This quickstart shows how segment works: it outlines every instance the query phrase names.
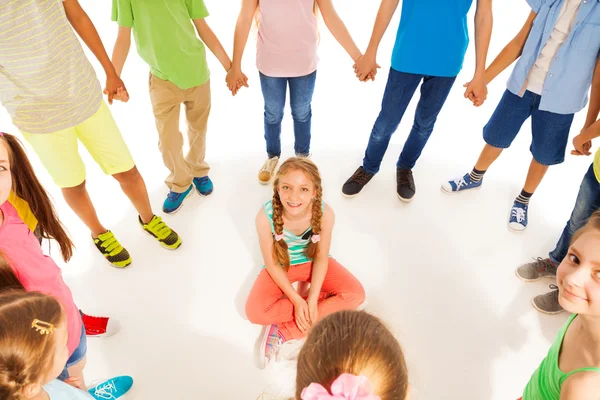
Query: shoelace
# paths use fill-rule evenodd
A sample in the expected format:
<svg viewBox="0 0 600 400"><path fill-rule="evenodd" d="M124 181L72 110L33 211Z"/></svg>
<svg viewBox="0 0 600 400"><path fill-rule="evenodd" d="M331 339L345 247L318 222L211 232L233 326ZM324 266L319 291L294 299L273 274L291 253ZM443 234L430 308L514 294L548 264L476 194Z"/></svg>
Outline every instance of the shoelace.
<svg viewBox="0 0 600 400"><path fill-rule="evenodd" d="M411 190L415 191L415 187L414 180L412 175L412 171L408 170L400 170L397 176L397 183L398 185L407 184Z"/></svg>
<svg viewBox="0 0 600 400"><path fill-rule="evenodd" d="M520 223L524 221L526 217L524 209L519 207L513 207L512 212L512 216L516 218L517 222Z"/></svg>
<svg viewBox="0 0 600 400"><path fill-rule="evenodd" d="M352 176L352 180L356 181L357 182L361 185L365 185L369 179L370 177L368 173L364 170L361 167L360 169L356 171L354 175Z"/></svg>
<svg viewBox="0 0 600 400"><path fill-rule="evenodd" d="M95 396L104 399L115 399L117 398L113 395L117 390L113 380L111 380L101 387L96 387L94 391Z"/></svg>
<svg viewBox="0 0 600 400"><path fill-rule="evenodd" d="M460 189L462 186L466 186L467 184L463 176L462 178L461 178L454 180L454 182L456 186L456 190Z"/></svg>
<svg viewBox="0 0 600 400"><path fill-rule="evenodd" d="M554 265L547 259L543 259L542 257L537 257L539 258L535 259L537 262L536 264L538 271L543 272L548 272L552 269L555 269Z"/></svg>
<svg viewBox="0 0 600 400"><path fill-rule="evenodd" d="M267 160L266 160L261 169L261 172L269 172L271 173L273 171L278 160L275 156L274 158L270 158Z"/></svg>
<svg viewBox="0 0 600 400"><path fill-rule="evenodd" d="M548 287L552 290L551 294L554 299L558 300L559 293L559 289L557 285L552 284Z"/></svg>
<svg viewBox="0 0 600 400"><path fill-rule="evenodd" d="M179 193L172 191L170 191L167 196L168 199L171 200L177 200L182 194L183 193Z"/></svg>

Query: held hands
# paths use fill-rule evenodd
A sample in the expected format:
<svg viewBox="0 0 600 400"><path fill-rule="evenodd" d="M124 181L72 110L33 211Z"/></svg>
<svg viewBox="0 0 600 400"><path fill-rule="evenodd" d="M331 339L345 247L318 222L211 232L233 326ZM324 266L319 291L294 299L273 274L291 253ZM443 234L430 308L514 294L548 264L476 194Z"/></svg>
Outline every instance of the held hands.
<svg viewBox="0 0 600 400"><path fill-rule="evenodd" d="M248 79L246 75L242 72L240 68L232 67L228 72L226 76L226 83L229 90L231 91L234 97L242 86L249 87L248 83Z"/></svg>
<svg viewBox="0 0 600 400"><path fill-rule="evenodd" d="M582 155L589 156L592 154L590 151L592 145L592 141L587 138L586 133L587 129L582 129L579 135L574 137L573 142L574 150L571 151L571 155L581 156Z"/></svg>
<svg viewBox="0 0 600 400"><path fill-rule="evenodd" d="M107 76L106 86L103 93L108 96L108 101L112 106L113 100L118 100L123 102L127 102L129 100L129 96L126 88L121 78L116 75Z"/></svg>
<svg viewBox="0 0 600 400"><path fill-rule="evenodd" d="M464 85L465 89L464 97L468 99L472 102L475 107L479 107L484 103L487 97L488 92L487 87L485 80L483 76L479 77L475 77L469 82Z"/></svg>
<svg viewBox="0 0 600 400"><path fill-rule="evenodd" d="M376 56L371 54L367 51L365 54L360 56L355 62L354 66L353 66L356 76L361 82L365 82L369 80L374 81L377 73L377 69L381 68L376 61Z"/></svg>

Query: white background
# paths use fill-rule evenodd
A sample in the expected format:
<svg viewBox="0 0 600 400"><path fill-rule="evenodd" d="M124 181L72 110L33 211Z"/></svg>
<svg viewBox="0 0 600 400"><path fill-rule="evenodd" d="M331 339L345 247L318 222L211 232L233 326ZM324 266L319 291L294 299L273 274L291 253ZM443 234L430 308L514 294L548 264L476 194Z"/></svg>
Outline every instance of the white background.
<svg viewBox="0 0 600 400"><path fill-rule="evenodd" d="M518 236L505 227L511 203L522 187L529 162L530 125L526 124L514 144L487 173L483 190L454 197L440 193L440 181L461 175L471 169L483 144L481 131L502 95L509 70L490 85L488 102L478 110L462 97L462 84L470 79L474 69L473 8L470 17L472 40L463 69L441 115L431 140L414 170L418 193L411 204L402 204L395 195L395 163L412 124L417 94L390 146L380 172L356 199L342 198L341 186L360 164L370 131L379 110L399 18L398 11L380 47L378 60L382 67L375 83L359 83L353 75L352 62L321 23L320 63L313 105L313 159L322 171L326 199L338 215L331 253L363 282L367 292L367 309L385 320L401 341L407 356L414 399L490 400L517 399L567 316L543 316L530 306L530 297L547 291L550 280L528 285L515 278L514 268L533 257L546 256L555 244L572 209L580 182L592 159L568 156L565 164L552 168L531 202L529 230ZM74 216L31 150L31 158L77 245L76 256L63 270L78 305L88 313L109 315L122 320L123 330L113 338L89 340L87 381L128 373L136 379L129 399L254 399L265 389L288 394L294 388L293 363L282 362L260 372L255 361L256 342L261 328L248 323L243 314L245 299L262 262L254 227L254 215L271 195L271 188L259 185L256 176L265 156L262 119L262 99L254 58L254 32L244 57L244 68L251 85L233 99L224 85L225 71L211 54L208 61L212 72L213 107L209 125L207 158L216 192L206 199L193 195L178 214L164 218L184 239L183 247L173 253L163 249L138 228L135 211L112 178L106 177L83 150L88 167L88 187L101 219L130 251L135 262L125 270L113 269L99 256L84 225ZM167 174L157 147L157 137L147 89L148 68L132 48L123 76L131 97L130 103L112 105L112 110L148 186L152 203L158 215L167 190L162 181ZM529 11L525 0L494 1L495 23L489 62L518 31ZM379 1L334 1L338 11L361 49L366 49ZM230 54L240 0L206 0L211 15L207 20ZM81 0L111 54L118 27L110 21L110 1ZM283 134L284 158L294 153L291 117L287 109ZM0 130L17 132L2 109ZM576 117L571 134L579 132L585 116L584 111ZM105 75L89 51L102 83Z"/></svg>

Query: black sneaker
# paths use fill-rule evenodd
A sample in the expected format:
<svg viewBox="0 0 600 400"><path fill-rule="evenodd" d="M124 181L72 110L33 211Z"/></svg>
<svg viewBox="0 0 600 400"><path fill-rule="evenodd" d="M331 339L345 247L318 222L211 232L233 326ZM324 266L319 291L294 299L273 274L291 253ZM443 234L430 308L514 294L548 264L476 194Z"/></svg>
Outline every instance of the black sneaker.
<svg viewBox="0 0 600 400"><path fill-rule="evenodd" d="M405 202L410 202L414 196L416 191L412 170L404 169L397 168L397 172L396 176L397 180L397 194L400 199Z"/></svg>
<svg viewBox="0 0 600 400"><path fill-rule="evenodd" d="M369 173L363 169L362 165L355 172L344 184L342 190L344 196L349 197L353 197L357 195L369 181L373 178L374 174Z"/></svg>

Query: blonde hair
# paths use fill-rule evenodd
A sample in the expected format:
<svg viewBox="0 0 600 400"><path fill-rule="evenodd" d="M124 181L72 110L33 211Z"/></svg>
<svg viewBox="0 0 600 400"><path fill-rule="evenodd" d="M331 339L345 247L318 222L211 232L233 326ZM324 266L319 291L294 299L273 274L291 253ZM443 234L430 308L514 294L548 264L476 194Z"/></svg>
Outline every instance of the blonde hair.
<svg viewBox="0 0 600 400"><path fill-rule="evenodd" d="M0 400L20 400L24 399L22 391L27 385L38 383L51 368L54 362L55 342L55 337L54 333L42 334L32 327L32 322L36 319L57 326L65 320L62 309L57 300L52 297L39 293L14 290L0 294Z"/></svg>
<svg viewBox="0 0 600 400"><path fill-rule="evenodd" d="M275 177L273 188L274 192L272 201L273 211L273 216L272 216L275 234L278 235L283 235L283 207L278 193L279 183L282 177L291 171L301 171L312 181L316 195L312 203L312 218L311 223L313 236L321 233L321 224L323 215L322 204L322 183L320 174L318 168L313 162L306 158L302 158L292 157L285 161L280 167ZM290 266L290 260L287 243L283 240L276 241L274 237L273 242L273 257L286 271ZM314 243L310 241L306 249L306 256L310 259L315 259L319 252L319 243Z"/></svg>
<svg viewBox="0 0 600 400"><path fill-rule="evenodd" d="M312 383L319 383L329 391L333 382L344 373L366 377L371 385L375 394L383 400L402 400L406 398L408 390L408 372L403 352L397 340L379 319L363 311L340 311L324 318L312 328L299 355L296 382L296 399L300 400L302 391Z"/></svg>

